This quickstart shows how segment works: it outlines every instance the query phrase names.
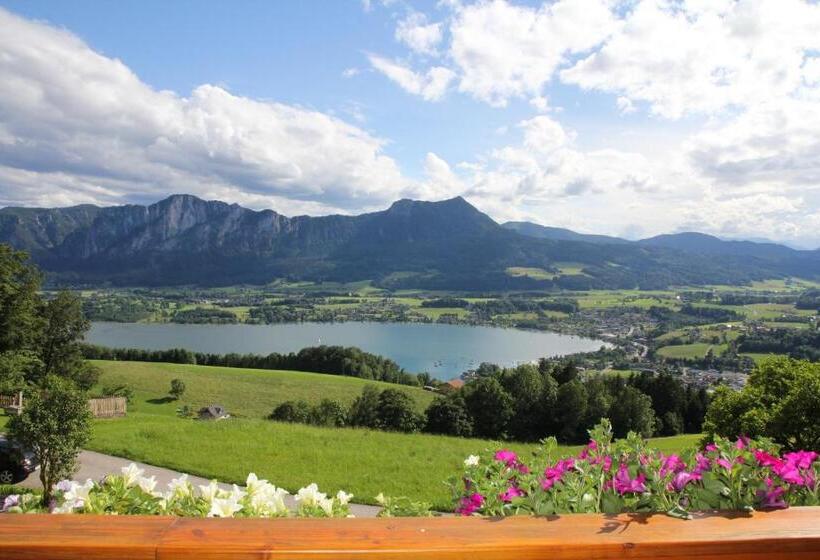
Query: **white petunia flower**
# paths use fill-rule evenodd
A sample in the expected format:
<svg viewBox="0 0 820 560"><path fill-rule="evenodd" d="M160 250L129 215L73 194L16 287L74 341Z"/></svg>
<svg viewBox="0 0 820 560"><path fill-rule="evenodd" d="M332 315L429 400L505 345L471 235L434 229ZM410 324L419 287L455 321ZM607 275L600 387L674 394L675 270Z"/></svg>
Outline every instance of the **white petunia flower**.
<svg viewBox="0 0 820 560"><path fill-rule="evenodd" d="M464 465L468 467L474 466L478 465L480 458L479 456L475 455L469 455L464 461Z"/></svg>
<svg viewBox="0 0 820 560"><path fill-rule="evenodd" d="M343 491L344 490L339 490L336 496L337 499L342 506L347 505L352 497L354 496L353 494L349 494Z"/></svg>
<svg viewBox="0 0 820 560"><path fill-rule="evenodd" d="M58 489L62 491L64 500L62 504L51 509L52 513L73 513L74 510L84 508L89 499L89 492L94 486L94 482L88 478L84 484L80 484L74 481L64 480L54 486Z"/></svg>
<svg viewBox="0 0 820 560"><path fill-rule="evenodd" d="M171 480L168 484L169 491L171 495L175 495L180 497L189 496L191 493L191 487L188 481L188 474L182 474L181 476L175 479Z"/></svg>
<svg viewBox="0 0 820 560"><path fill-rule="evenodd" d="M246 480L246 489L248 494L252 495L259 490L269 484L267 480L263 479L259 479L255 473L249 473L249 474Z"/></svg>
<svg viewBox="0 0 820 560"><path fill-rule="evenodd" d="M300 489L295 498L300 505L309 506L317 505L319 501L326 498L326 494L318 491L318 486L315 482L308 486Z"/></svg>
<svg viewBox="0 0 820 560"><path fill-rule="evenodd" d="M331 498L323 498L318 500L318 505L324 512L328 517L333 517L333 510L334 500Z"/></svg>
<svg viewBox="0 0 820 560"><path fill-rule="evenodd" d="M137 482L141 490L146 493L152 494L156 486L157 482L156 478L152 475L151 477L140 477Z"/></svg>
<svg viewBox="0 0 820 560"><path fill-rule="evenodd" d="M234 484L230 493L229 497L234 500L238 502L248 494L238 486Z"/></svg>
<svg viewBox="0 0 820 560"><path fill-rule="evenodd" d="M232 497L226 498L215 498L211 503L211 508L208 514L208 517L233 517L235 513L241 510L242 506Z"/></svg>
<svg viewBox="0 0 820 560"><path fill-rule="evenodd" d="M265 484L258 487L250 496L250 505L258 514L263 516L278 515L287 511L287 508L284 503L284 497L288 493L283 489L279 489L266 481Z"/></svg>
<svg viewBox="0 0 820 560"><path fill-rule="evenodd" d="M121 470L125 485L128 487L135 485L140 477L144 474L144 469L140 469L134 463L130 463L127 467L122 467Z"/></svg>
<svg viewBox="0 0 820 560"><path fill-rule="evenodd" d="M200 493L201 497L206 501L210 503L219 495L220 489L216 481L212 479L208 485L199 485Z"/></svg>

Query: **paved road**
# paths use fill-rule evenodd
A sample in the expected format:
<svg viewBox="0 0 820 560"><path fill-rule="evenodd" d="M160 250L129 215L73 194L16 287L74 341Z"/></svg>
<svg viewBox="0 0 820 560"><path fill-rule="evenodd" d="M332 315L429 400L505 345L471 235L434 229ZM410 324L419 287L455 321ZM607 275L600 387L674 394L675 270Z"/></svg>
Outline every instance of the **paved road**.
<svg viewBox="0 0 820 560"><path fill-rule="evenodd" d="M91 451L82 451L79 457L80 468L72 478L78 481L84 481L89 478L100 481L105 475L112 473L120 473L121 468L133 462L127 459L103 454ZM145 470L144 476L155 476L158 482L157 488L163 488L173 479L179 477L181 473L168 469L140 463L135 463L138 467ZM357 517L373 517L379 512L379 507L355 504L351 504L351 512ZM36 471L20 484L27 487L36 488L42 487ZM194 486L208 484L209 480L199 477L189 476L189 480ZM294 505L293 496L288 496L285 501L292 509ZM229 484L219 484L226 489L231 489Z"/></svg>

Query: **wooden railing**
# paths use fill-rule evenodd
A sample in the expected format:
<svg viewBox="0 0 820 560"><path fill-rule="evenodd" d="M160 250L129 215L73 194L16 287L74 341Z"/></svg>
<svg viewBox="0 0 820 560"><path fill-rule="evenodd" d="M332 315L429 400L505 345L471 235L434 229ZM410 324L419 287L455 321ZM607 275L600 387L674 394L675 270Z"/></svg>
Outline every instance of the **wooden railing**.
<svg viewBox="0 0 820 560"><path fill-rule="evenodd" d="M546 518L521 517L501 519L463 518L348 519L327 520L299 519L187 519L170 517L0 514L0 557L4 560L56 559L61 560L194 559L201 560L234 559L318 559L441 560L630 559L783 560L820 558L820 508L796 508L768 513L700 515L689 522L661 515L626 514L618 515L574 515Z"/></svg>

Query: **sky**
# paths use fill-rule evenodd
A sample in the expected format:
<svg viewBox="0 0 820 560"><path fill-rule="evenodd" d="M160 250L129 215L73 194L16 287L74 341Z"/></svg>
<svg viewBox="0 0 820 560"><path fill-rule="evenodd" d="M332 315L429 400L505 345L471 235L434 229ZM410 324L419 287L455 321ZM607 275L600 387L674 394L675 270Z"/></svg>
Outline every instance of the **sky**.
<svg viewBox="0 0 820 560"><path fill-rule="evenodd" d="M351 214L382 209L401 198L436 200L462 196L498 221L523 220L585 232L637 238L676 231L701 231L725 238L774 240L803 248L820 248L820 3L807 0L709 0L405 1L399 0L197 1L0 0L0 206L41 206L149 204L177 192L290 214Z"/></svg>

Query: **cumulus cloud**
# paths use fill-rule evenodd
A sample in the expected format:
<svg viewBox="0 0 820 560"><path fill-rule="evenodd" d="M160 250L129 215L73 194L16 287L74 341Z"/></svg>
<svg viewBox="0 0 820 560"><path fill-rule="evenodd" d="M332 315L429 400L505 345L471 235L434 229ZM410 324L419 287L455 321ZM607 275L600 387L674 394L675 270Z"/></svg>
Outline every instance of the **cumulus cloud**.
<svg viewBox="0 0 820 560"><path fill-rule="evenodd" d="M423 74L417 73L398 62L372 54L367 57L374 68L396 83L409 93L420 96L429 101L438 101L443 97L454 76L453 72L447 68L439 66L431 67Z"/></svg>
<svg viewBox="0 0 820 560"><path fill-rule="evenodd" d="M436 54L436 49L442 38L442 23L428 23L426 15L419 12L412 12L398 23L395 33L396 39L404 44L417 53L431 55Z"/></svg>
<svg viewBox="0 0 820 560"><path fill-rule="evenodd" d="M459 72L459 90L495 106L505 106L511 97L538 95L544 85L569 54L583 52L600 43L612 31L615 20L604 0L560 0L554 3L545 3L536 8L514 5L503 0L495 0L461 7L455 13L450 26L452 38L449 54Z"/></svg>
<svg viewBox="0 0 820 560"><path fill-rule="evenodd" d="M395 161L381 153L385 141L339 119L314 110L238 96L218 86L203 84L186 97L149 87L121 62L97 53L70 32L23 19L0 9L0 144L0 203L116 202L138 198L156 199L170 192L185 192L239 201L238 193L246 193L243 199L270 206L269 202L285 202L284 209L308 206L318 209L354 209L388 202L409 187Z"/></svg>
<svg viewBox="0 0 820 560"><path fill-rule="evenodd" d="M631 101L647 101L653 112L664 117L677 118L687 113L712 113L731 106L745 107L780 98L800 87L804 52L820 48L820 6L800 0L783 0L688 2L645 0L638 3L622 19L618 30L597 50L560 73L562 81L586 88L618 93Z"/></svg>

